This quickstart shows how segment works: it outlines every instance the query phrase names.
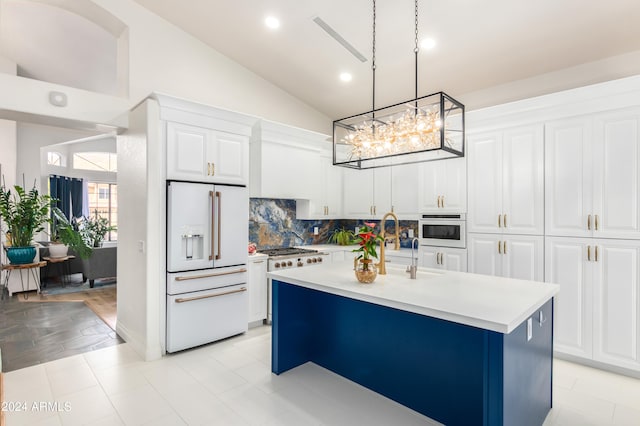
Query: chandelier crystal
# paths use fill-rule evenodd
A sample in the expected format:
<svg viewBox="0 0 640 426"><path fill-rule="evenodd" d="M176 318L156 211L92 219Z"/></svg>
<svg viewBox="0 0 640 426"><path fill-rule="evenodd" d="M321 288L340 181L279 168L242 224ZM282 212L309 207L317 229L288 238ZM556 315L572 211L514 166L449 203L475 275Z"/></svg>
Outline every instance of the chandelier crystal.
<svg viewBox="0 0 640 426"><path fill-rule="evenodd" d="M333 165L362 169L462 157L464 156L464 105L441 91L421 98L417 97L418 78L417 67L418 41L418 19L417 0L415 1L416 35L414 52L416 57L416 97L411 100L375 110L375 21L376 17L374 0L374 27L372 68L373 74L373 111L333 121Z"/></svg>

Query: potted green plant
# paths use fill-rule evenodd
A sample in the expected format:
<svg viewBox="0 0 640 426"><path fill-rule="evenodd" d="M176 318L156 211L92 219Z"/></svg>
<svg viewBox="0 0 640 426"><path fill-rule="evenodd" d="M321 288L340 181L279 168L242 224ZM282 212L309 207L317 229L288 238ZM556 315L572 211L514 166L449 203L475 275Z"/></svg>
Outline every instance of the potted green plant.
<svg viewBox="0 0 640 426"><path fill-rule="evenodd" d="M53 218L51 239L53 244L49 246L49 253L51 257L63 257L67 255L66 250L58 251L58 245L72 249L75 253L83 259L87 259L91 256L92 248L85 240L79 230L77 223L71 223L62 211L56 207L52 207Z"/></svg>
<svg viewBox="0 0 640 426"><path fill-rule="evenodd" d="M355 235L353 231L342 228L340 229L335 229L329 238L329 242L340 245L349 245L354 243Z"/></svg>
<svg viewBox="0 0 640 426"><path fill-rule="evenodd" d="M376 247L378 243L383 244L384 240L381 236L374 233L375 223L364 222L364 226L361 226L356 238L355 242L360 247L351 251L361 253L354 259L356 276L359 282L364 283L370 283L374 281L377 275L377 271L376 267L373 263L373 258L378 259Z"/></svg>
<svg viewBox="0 0 640 426"><path fill-rule="evenodd" d="M110 226L107 219L98 215L98 211L95 209L93 217L88 218L84 217L81 224L80 231L87 244L92 247L101 247L105 237L108 232L117 230L117 226Z"/></svg>
<svg viewBox="0 0 640 426"><path fill-rule="evenodd" d="M35 186L27 192L21 186L15 185L12 191L3 184L0 188L0 217L6 225L11 235L11 247L7 247L7 256L12 264L25 264L33 262L36 254L36 247L31 245L34 234L44 230L44 224L50 222L49 210L51 201L50 195L40 195Z"/></svg>

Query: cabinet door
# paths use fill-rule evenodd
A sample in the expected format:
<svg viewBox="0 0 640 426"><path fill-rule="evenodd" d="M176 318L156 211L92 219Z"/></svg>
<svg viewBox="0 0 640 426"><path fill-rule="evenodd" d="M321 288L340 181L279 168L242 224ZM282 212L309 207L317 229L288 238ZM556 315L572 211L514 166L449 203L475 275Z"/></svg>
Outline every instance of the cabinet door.
<svg viewBox="0 0 640 426"><path fill-rule="evenodd" d="M543 126L537 126L516 128L504 132L503 141L502 212L503 216L502 221L503 232L513 234L540 235L544 234L544 169L543 165L544 157Z"/></svg>
<svg viewBox="0 0 640 426"><path fill-rule="evenodd" d="M467 228L469 232L487 232L494 233L503 231L498 222L499 217L502 213L502 167L502 134L497 132L472 136L468 137L468 205Z"/></svg>
<svg viewBox="0 0 640 426"><path fill-rule="evenodd" d="M324 173L324 181L325 185L324 194L325 192L324 202L328 218L339 218L342 213L343 180L343 168L332 164L332 157L323 157Z"/></svg>
<svg viewBox="0 0 640 426"><path fill-rule="evenodd" d="M420 266L428 268L434 268L441 269L444 267L440 263L440 256L438 247L424 246L420 246L419 251L419 256Z"/></svg>
<svg viewBox="0 0 640 426"><path fill-rule="evenodd" d="M512 278L537 281L543 281L544 275L544 259L543 255L544 249L544 241L542 236L511 236L503 235L502 253L503 257L502 276Z"/></svg>
<svg viewBox="0 0 640 426"><path fill-rule="evenodd" d="M462 249L444 248L440 249L441 257L442 267L447 270L452 271L463 272L467 272L467 249Z"/></svg>
<svg viewBox="0 0 640 426"><path fill-rule="evenodd" d="M218 267L238 265L243 265L247 263L247 252L249 209L249 198L247 188L233 186L215 185L215 195L214 220L215 228L213 233L214 239L214 267ZM186 203L181 206L187 206L190 204Z"/></svg>
<svg viewBox="0 0 640 426"><path fill-rule="evenodd" d="M363 219L373 217L373 170L358 170L344 169L344 176L343 211L345 218L358 219Z"/></svg>
<svg viewBox="0 0 640 426"><path fill-rule="evenodd" d="M207 154L207 147L211 142L212 134L211 130L203 128L179 123L167 122L166 126L167 136L167 179L202 181L211 181L211 175L206 156Z"/></svg>
<svg viewBox="0 0 640 426"><path fill-rule="evenodd" d="M267 318L267 289L267 279L266 275L267 271L267 263L266 259L262 259L258 260L249 261L248 277L249 303L249 322L261 321Z"/></svg>
<svg viewBox="0 0 640 426"><path fill-rule="evenodd" d="M640 297L640 241L608 240L593 240L598 250L598 257L596 262L594 254L594 337L593 356L595 360L622 367L640 370L639 342L640 336L640 311L639 307Z"/></svg>
<svg viewBox="0 0 640 426"><path fill-rule="evenodd" d="M594 199L593 214L598 226L594 231L594 236L605 238L611 238L640 239L640 112L632 110L627 112L608 114L596 117L594 124L594 183L593 187Z"/></svg>
<svg viewBox="0 0 640 426"><path fill-rule="evenodd" d="M559 352L591 359L593 351L592 337L593 333L593 317L592 262L588 261L589 249L591 256L595 256L592 239L577 238L545 237L545 281L560 285L560 292L555 296L554 305L554 349Z"/></svg>
<svg viewBox="0 0 640 426"><path fill-rule="evenodd" d="M385 167L381 168L373 169L373 216L377 218L382 217L385 213L390 212L392 208L391 187L391 167Z"/></svg>
<svg viewBox="0 0 640 426"><path fill-rule="evenodd" d="M439 161L445 164L445 168L446 178L444 183L444 187L441 191L441 211L460 212L467 212L466 157L453 159Z"/></svg>
<svg viewBox="0 0 640 426"><path fill-rule="evenodd" d="M498 276L502 276L502 256L498 249L502 242L502 236L498 234L468 234L468 266L469 272L488 275Z"/></svg>
<svg viewBox="0 0 640 426"><path fill-rule="evenodd" d="M207 163L210 164L212 180L218 183L244 185L248 184L248 165L249 161L248 154L249 141L247 137L213 130L211 139L206 147L207 157Z"/></svg>
<svg viewBox="0 0 640 426"><path fill-rule="evenodd" d="M408 165L393 166L391 169L391 194L392 210L400 219L415 220L418 216L419 211L418 204L418 191L416 187L416 183L419 177L419 164L406 164Z"/></svg>
<svg viewBox="0 0 640 426"><path fill-rule="evenodd" d="M435 161L419 163L418 188L419 213L441 213L440 200L443 190L446 185L447 173L446 163L453 160L444 160L440 161Z"/></svg>
<svg viewBox="0 0 640 426"><path fill-rule="evenodd" d="M591 121L589 117L557 121L545 125L545 234L560 236L591 236L592 232L587 228L590 221L594 227L594 217L589 221L589 215L592 215L593 205L592 193L593 183Z"/></svg>

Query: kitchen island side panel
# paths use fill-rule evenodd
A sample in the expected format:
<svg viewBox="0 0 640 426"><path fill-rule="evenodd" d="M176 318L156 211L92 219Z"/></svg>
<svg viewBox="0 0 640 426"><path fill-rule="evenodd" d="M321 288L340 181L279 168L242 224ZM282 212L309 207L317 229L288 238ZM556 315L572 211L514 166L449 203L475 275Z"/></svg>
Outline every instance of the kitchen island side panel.
<svg viewBox="0 0 640 426"><path fill-rule="evenodd" d="M273 280L274 306L272 371L277 374L309 361L313 362L447 425L463 425L474 424L495 425L508 424L505 420L512 417L514 410L505 405L505 391L515 392L510 404L530 390L525 386L522 391L517 389L527 372L510 371L505 376L504 361L517 359L523 348L517 344L506 345L502 334L352 299ZM536 413L532 418L544 418L550 407L550 387L546 396L537 395L533 398L547 398L545 407L534 402L530 403Z"/></svg>

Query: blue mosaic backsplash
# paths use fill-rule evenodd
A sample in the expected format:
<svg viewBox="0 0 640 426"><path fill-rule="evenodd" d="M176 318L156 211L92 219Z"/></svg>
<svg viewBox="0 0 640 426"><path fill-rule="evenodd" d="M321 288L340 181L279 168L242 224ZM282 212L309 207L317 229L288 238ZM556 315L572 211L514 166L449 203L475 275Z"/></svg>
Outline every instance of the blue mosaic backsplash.
<svg viewBox="0 0 640 426"><path fill-rule="evenodd" d="M314 244L327 244L333 231L342 228L352 230L357 226L361 226L364 221L343 219L337 220L296 220L296 200L251 198L250 203L249 226L249 240L257 245L258 249L262 249ZM413 229L414 235L418 236L418 221L402 221L400 223L400 241L401 247L410 248L412 240L408 238L408 230ZM386 236L393 236L395 231L393 219L386 222ZM375 233L380 232L379 220L368 220L366 221L376 223ZM314 227L318 227L318 236L313 233Z"/></svg>

